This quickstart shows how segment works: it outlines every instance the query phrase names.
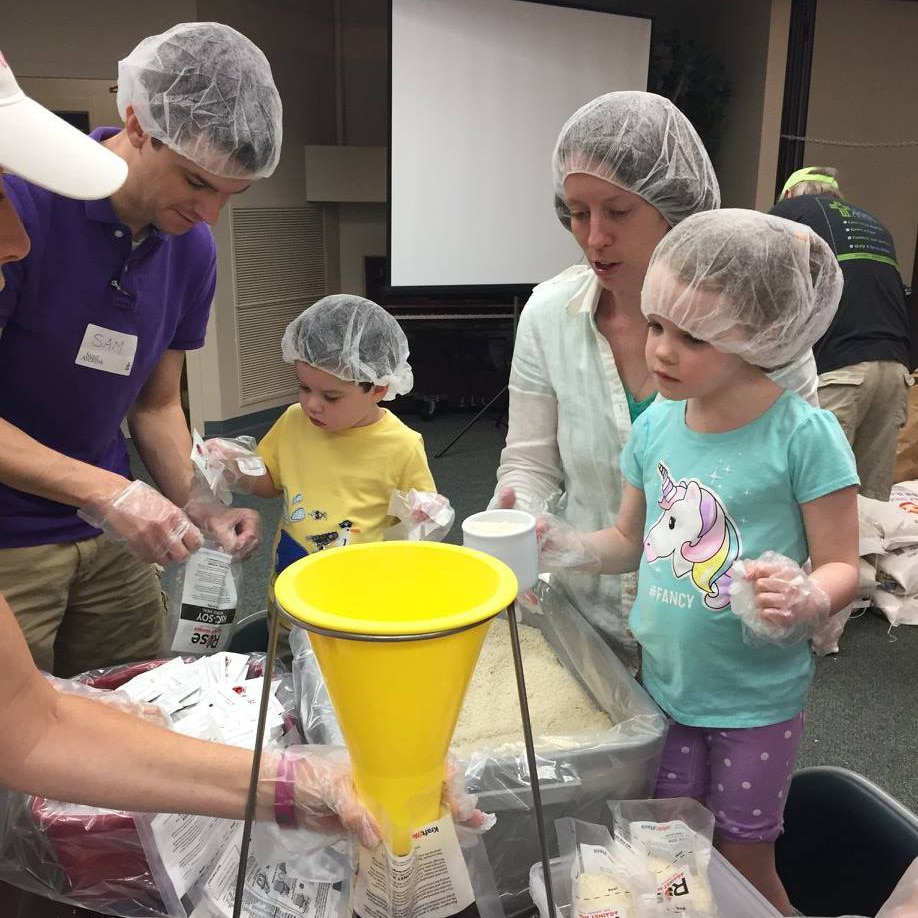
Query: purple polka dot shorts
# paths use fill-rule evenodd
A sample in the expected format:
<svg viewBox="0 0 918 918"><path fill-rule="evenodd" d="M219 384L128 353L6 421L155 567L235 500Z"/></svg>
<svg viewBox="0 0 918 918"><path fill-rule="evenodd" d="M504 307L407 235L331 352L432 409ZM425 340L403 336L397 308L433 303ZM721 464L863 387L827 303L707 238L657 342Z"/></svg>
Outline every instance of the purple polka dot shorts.
<svg viewBox="0 0 918 918"><path fill-rule="evenodd" d="M671 720L654 795L658 797L690 797L699 799L714 813L716 832L728 841L745 842L772 842L782 833L784 807L802 734L804 717L802 713L789 720L777 724L751 728L729 728L689 727Z"/></svg>

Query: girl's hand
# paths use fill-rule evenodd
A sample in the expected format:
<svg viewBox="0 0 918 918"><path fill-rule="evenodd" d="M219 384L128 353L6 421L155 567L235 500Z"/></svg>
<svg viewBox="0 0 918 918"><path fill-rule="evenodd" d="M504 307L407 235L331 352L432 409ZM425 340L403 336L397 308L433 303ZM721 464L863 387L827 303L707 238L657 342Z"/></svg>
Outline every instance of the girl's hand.
<svg viewBox="0 0 918 918"><path fill-rule="evenodd" d="M816 579L806 574L796 562L774 552L766 552L757 560L739 560L732 566L731 609L743 622L745 640L750 644L767 643L788 646L810 638L817 627L828 617L831 607L830 597Z"/></svg>
<svg viewBox="0 0 918 918"><path fill-rule="evenodd" d="M746 579L754 583L756 602L760 615L765 621L778 625L816 624L825 619L830 612L830 597L815 579L805 573L799 565L789 559L775 556L775 560L761 560L746 562L745 571Z"/></svg>
<svg viewBox="0 0 918 918"><path fill-rule="evenodd" d="M595 573L600 571L600 560L596 553L570 525L558 517L548 514L537 516L536 523L536 533L539 550L539 572L571 570L587 573Z"/></svg>

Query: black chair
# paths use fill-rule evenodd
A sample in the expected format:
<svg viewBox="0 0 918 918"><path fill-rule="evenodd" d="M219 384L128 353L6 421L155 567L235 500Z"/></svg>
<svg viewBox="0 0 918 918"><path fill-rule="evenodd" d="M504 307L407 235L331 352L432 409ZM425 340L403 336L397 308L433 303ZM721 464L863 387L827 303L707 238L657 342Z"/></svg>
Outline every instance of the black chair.
<svg viewBox="0 0 918 918"><path fill-rule="evenodd" d="M821 766L798 770L793 776L785 812L785 831L776 844L777 869L793 905L807 915L835 916L852 914L874 916L918 853L918 817L866 778L843 768Z"/></svg>
<svg viewBox="0 0 918 918"><path fill-rule="evenodd" d="M263 653L267 651L269 636L266 610L260 610L243 618L238 622L231 638L227 649L231 652L238 653Z"/></svg>

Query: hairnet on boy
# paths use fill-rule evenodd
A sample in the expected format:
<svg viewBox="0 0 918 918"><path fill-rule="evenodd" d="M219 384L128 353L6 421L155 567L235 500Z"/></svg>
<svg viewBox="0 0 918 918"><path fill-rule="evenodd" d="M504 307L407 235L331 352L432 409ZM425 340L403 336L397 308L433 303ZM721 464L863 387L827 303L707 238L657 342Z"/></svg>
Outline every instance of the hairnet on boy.
<svg viewBox="0 0 918 918"><path fill-rule="evenodd" d="M720 204L719 184L704 145L691 123L672 102L655 94L638 91L619 91L603 95L586 104L571 116L562 128L553 153L553 168L556 211L565 228L570 229L570 213L564 202L564 180L573 173L592 175L640 196L657 209L670 225L674 226L693 213L717 208Z"/></svg>
<svg viewBox="0 0 918 918"><path fill-rule="evenodd" d="M122 119L126 119L127 107L132 106L142 129L203 169L220 177L257 179L272 175L279 159L282 142L282 106L267 59L257 46L239 32L221 23L201 22L178 24L166 32L144 39L119 63L117 105Z"/></svg>
<svg viewBox="0 0 918 918"><path fill-rule="evenodd" d="M302 361L344 380L388 386L388 391L383 399L387 401L409 392L413 385L413 374L408 362L409 350L407 338L395 319L379 305L358 296L338 294L325 297L301 313L287 328L282 340L282 356L287 363Z"/></svg>
<svg viewBox="0 0 918 918"><path fill-rule="evenodd" d="M656 247L646 273L641 296L642 313L667 319L691 336L767 369L774 369L793 361L822 337L834 317L842 291L843 279L836 257L827 243L807 226L751 210L725 209L692 215L668 233Z"/></svg>

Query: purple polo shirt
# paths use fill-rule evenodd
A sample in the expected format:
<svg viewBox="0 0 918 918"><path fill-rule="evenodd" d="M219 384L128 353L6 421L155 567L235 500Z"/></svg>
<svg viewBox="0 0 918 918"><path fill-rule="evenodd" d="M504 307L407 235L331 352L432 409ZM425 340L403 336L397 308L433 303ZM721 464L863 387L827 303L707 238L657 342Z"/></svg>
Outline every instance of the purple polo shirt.
<svg viewBox="0 0 918 918"><path fill-rule="evenodd" d="M129 228L120 223L109 200L82 202L61 197L8 174L3 179L6 192L19 214L31 239L31 252L23 261L2 266L7 284L0 297L0 416L50 448L101 468L129 476L128 454L119 426L139 392L167 349L190 350L203 345L215 283L215 246L209 228L201 223L180 237L153 231L134 249ZM78 519L74 508L0 485L0 548L75 541L96 535L98 531ZM127 376L76 363L89 324L111 331L113 340L137 336L136 351ZM99 141L117 132L116 128L100 128L91 135Z"/></svg>

